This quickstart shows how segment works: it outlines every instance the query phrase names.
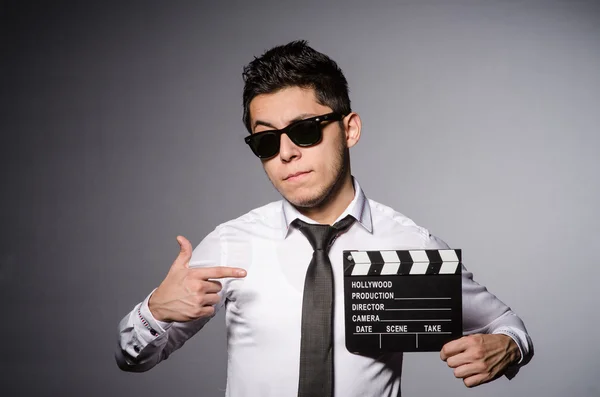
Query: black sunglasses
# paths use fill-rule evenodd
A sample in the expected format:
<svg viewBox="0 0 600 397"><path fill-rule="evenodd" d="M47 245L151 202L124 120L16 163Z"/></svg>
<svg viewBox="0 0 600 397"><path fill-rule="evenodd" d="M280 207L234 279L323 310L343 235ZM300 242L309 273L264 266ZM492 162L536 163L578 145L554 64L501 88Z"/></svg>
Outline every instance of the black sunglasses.
<svg viewBox="0 0 600 397"><path fill-rule="evenodd" d="M320 142L322 138L322 128L321 123L325 121L337 121L342 120L344 116L342 114L336 112L297 121L290 124L283 129L262 131L245 137L245 141L250 147L255 155L260 158L269 158L274 156L279 152L281 139L281 135L285 133L295 145L302 147L306 147L314 145Z"/></svg>

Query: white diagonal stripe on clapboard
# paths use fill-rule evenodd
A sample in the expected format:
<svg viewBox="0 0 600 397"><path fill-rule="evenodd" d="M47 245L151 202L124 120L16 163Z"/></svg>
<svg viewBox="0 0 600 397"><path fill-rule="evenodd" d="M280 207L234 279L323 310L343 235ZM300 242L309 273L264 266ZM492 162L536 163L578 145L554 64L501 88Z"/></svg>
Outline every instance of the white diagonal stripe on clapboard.
<svg viewBox="0 0 600 397"><path fill-rule="evenodd" d="M400 263L386 263L382 268L380 275L396 275L398 272L400 265Z"/></svg>
<svg viewBox="0 0 600 397"><path fill-rule="evenodd" d="M426 271L429 265L429 263L424 263L420 262L422 263L413 263L409 273L410 274L412 275L417 274L421 275L422 274L426 274Z"/></svg>
<svg viewBox="0 0 600 397"><path fill-rule="evenodd" d="M359 263L354 265L351 275L354 276L361 276L368 275L371 265L370 263Z"/></svg>
<svg viewBox="0 0 600 397"><path fill-rule="evenodd" d="M449 249L446 249L442 250L438 250L440 256L443 262L458 262L459 260L455 250Z"/></svg>
<svg viewBox="0 0 600 397"><path fill-rule="evenodd" d="M456 271L458 266L458 262L444 262L441 266L439 272L439 274L454 274Z"/></svg>
<svg viewBox="0 0 600 397"><path fill-rule="evenodd" d="M424 250L410 250L409 252L413 260L413 262L418 263L416 262L423 263L429 263L429 258Z"/></svg>
<svg viewBox="0 0 600 397"><path fill-rule="evenodd" d="M380 253L385 263L400 263L400 260L396 252L397 251L392 251L386 250L388 251L380 251Z"/></svg>
<svg viewBox="0 0 600 397"><path fill-rule="evenodd" d="M351 252L351 254L355 264L371 264L371 261L366 251L353 251L355 252Z"/></svg>

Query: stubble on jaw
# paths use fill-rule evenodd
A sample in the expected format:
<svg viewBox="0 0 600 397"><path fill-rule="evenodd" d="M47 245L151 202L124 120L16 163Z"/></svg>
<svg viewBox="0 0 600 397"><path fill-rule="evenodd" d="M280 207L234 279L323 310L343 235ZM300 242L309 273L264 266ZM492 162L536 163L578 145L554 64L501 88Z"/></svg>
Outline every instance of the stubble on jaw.
<svg viewBox="0 0 600 397"><path fill-rule="evenodd" d="M320 192L311 198L298 202L289 201L296 207L304 209L315 209L324 205L327 204L328 200L332 199L342 187L344 178L347 170L347 150L345 149L342 151L338 152L337 157L338 157L337 162L334 166L335 167L332 171L337 173L333 183L329 186L323 187Z"/></svg>
<svg viewBox="0 0 600 397"><path fill-rule="evenodd" d="M335 179L329 186L325 186L313 196L303 200L294 200L285 196L277 187L273 181L269 178L277 191L294 206L300 209L315 209L324 205L327 204L328 200L336 196L337 193L343 185L344 178L349 170L349 151L345 144L345 141L342 139L335 154L336 158L329 171L335 174Z"/></svg>

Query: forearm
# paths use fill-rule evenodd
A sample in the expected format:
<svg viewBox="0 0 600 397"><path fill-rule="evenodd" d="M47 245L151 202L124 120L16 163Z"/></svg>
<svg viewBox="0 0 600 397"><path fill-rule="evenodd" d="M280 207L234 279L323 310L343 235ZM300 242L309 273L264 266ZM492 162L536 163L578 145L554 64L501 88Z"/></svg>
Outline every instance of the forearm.
<svg viewBox="0 0 600 397"><path fill-rule="evenodd" d="M148 308L148 302L154 291L119 322L118 343L115 354L115 358L120 369L131 372L143 372L152 368L162 361L166 359L202 328L213 316L201 318L193 321L167 323L156 320ZM215 315L222 305L218 303L215 307Z"/></svg>
<svg viewBox="0 0 600 397"><path fill-rule="evenodd" d="M464 331L465 335L472 334L503 334L511 338L515 343L519 352L518 358L514 364L523 365L530 361L533 351L533 345L531 340L522 321L515 313L508 309L505 313L490 323L482 327L467 329Z"/></svg>
<svg viewBox="0 0 600 397"><path fill-rule="evenodd" d="M118 339L115 356L118 366L125 371L138 372L147 371L166 359L196 333L223 307L227 294L227 278L239 277L239 270L222 266L222 250L219 230L215 230L203 239L192 254L191 243L183 237L178 238L180 252L160 286L152 292L126 316L119 322ZM154 296L153 311L149 309L150 298ZM169 322L158 321L153 314L162 319ZM163 313L157 309L166 308Z"/></svg>
<svg viewBox="0 0 600 397"><path fill-rule="evenodd" d="M530 337L522 320L505 304L483 286L473 281L472 274L463 267L463 328L465 334L474 334L478 333L489 334L504 334L512 338L519 348L520 353L520 357L517 364L526 364L530 360L533 353L533 345Z"/></svg>
<svg viewBox="0 0 600 397"><path fill-rule="evenodd" d="M517 358L508 369L506 375L509 379L515 376L518 372L519 368L528 363L533 355L533 343L521 318L504 303L483 286L472 280L472 273L463 268L463 324L464 334L503 334L511 338L515 343L519 351Z"/></svg>
<svg viewBox="0 0 600 397"><path fill-rule="evenodd" d="M118 344L115 354L115 358L119 367L124 371L139 372L146 371L150 369L160 362L166 356L171 352L166 351L169 339L169 334L168 329L172 324L163 323L159 322L153 318L148 308L148 301L151 293L146 299L135 306L131 312L120 321L118 332Z"/></svg>

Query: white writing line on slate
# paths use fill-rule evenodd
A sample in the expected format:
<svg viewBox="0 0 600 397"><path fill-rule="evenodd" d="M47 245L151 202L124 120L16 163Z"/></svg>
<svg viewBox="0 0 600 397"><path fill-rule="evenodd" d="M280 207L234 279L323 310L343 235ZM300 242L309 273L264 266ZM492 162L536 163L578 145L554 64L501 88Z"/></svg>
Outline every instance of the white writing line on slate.
<svg viewBox="0 0 600 397"><path fill-rule="evenodd" d="M394 300L450 300L453 298L449 297L406 297L402 298L394 298Z"/></svg>
<svg viewBox="0 0 600 397"><path fill-rule="evenodd" d="M420 322L425 321L425 322L429 321L433 321L437 322L440 321L444 321L448 322L449 321L453 321L450 319L409 319L405 320L399 319L397 320L379 320L379 322Z"/></svg>
<svg viewBox="0 0 600 397"><path fill-rule="evenodd" d="M451 334L451 332L381 332L383 333L373 332L370 333L366 332L356 332L352 334L355 335L397 335L416 334L414 335L422 334L426 334L430 335L435 334Z"/></svg>
<svg viewBox="0 0 600 397"><path fill-rule="evenodd" d="M385 311L410 311L427 310L431 311L442 310L451 310L451 308L411 308L397 309L393 309L387 308L389 309L385 309Z"/></svg>

